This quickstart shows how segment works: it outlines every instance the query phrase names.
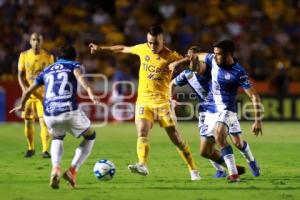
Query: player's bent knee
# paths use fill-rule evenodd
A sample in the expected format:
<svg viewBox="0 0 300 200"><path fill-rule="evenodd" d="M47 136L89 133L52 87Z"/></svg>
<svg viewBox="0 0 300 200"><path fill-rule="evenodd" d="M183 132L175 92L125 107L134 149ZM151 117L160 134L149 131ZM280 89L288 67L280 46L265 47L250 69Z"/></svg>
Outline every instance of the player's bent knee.
<svg viewBox="0 0 300 200"><path fill-rule="evenodd" d="M96 134L95 130L90 128L90 129L86 131L83 135L84 138L88 140L94 140L96 138Z"/></svg>
<svg viewBox="0 0 300 200"><path fill-rule="evenodd" d="M232 143L236 146L235 147L239 149L243 149L243 143L239 142L234 142Z"/></svg>

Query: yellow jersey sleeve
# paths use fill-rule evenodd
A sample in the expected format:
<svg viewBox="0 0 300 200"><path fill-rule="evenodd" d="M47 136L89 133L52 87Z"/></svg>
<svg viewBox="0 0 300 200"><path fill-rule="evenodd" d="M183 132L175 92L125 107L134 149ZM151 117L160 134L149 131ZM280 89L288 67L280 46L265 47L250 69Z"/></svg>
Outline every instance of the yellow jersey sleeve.
<svg viewBox="0 0 300 200"><path fill-rule="evenodd" d="M180 54L175 51L173 51L170 55L170 59L172 62L180 59L183 58Z"/></svg>
<svg viewBox="0 0 300 200"><path fill-rule="evenodd" d="M137 55L141 55L142 52L143 54L145 47L146 44L137 44L139 45L132 46L130 49L131 53Z"/></svg>
<svg viewBox="0 0 300 200"><path fill-rule="evenodd" d="M24 53L22 52L19 57L18 66L18 70L21 71L25 71L25 64Z"/></svg>

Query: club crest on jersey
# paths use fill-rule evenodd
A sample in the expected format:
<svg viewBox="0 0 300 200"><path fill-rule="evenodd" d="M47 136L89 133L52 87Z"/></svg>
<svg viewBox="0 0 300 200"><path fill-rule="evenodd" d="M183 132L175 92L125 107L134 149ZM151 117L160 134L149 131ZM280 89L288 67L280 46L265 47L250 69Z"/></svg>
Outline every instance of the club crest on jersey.
<svg viewBox="0 0 300 200"><path fill-rule="evenodd" d="M229 73L226 73L225 75L225 79L228 80L230 80L231 77Z"/></svg>
<svg viewBox="0 0 300 200"><path fill-rule="evenodd" d="M150 56L146 55L144 59L145 59L146 63L147 62L150 60Z"/></svg>
<svg viewBox="0 0 300 200"><path fill-rule="evenodd" d="M25 66L27 67L25 68L29 68L31 63L27 62Z"/></svg>

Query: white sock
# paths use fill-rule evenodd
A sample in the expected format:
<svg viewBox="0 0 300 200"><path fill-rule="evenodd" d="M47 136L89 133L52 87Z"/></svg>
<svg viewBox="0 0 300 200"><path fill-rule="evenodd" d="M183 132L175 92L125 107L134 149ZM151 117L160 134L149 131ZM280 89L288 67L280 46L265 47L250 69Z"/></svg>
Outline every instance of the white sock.
<svg viewBox="0 0 300 200"><path fill-rule="evenodd" d="M247 161L248 163L255 160L250 148L249 144L246 142L244 142L244 146L242 151L241 149L240 151L243 156Z"/></svg>
<svg viewBox="0 0 300 200"><path fill-rule="evenodd" d="M95 140L88 140L86 139L81 142L81 143L77 148L75 152L74 158L73 159L71 165L73 167L78 171L79 168L82 164L87 158L89 155L91 151Z"/></svg>
<svg viewBox="0 0 300 200"><path fill-rule="evenodd" d="M63 140L55 139L53 141L52 139L51 148L51 158L52 166L53 168L58 167L60 167L61 163L61 160L63 152Z"/></svg>
<svg viewBox="0 0 300 200"><path fill-rule="evenodd" d="M213 166L217 171L224 171L224 168L220 165L214 161L209 159L209 160Z"/></svg>
<svg viewBox="0 0 300 200"><path fill-rule="evenodd" d="M222 157L224 158L224 159L227 166L227 167L229 174L229 175L238 174L237 168L236 167L235 158L233 154L228 154Z"/></svg>

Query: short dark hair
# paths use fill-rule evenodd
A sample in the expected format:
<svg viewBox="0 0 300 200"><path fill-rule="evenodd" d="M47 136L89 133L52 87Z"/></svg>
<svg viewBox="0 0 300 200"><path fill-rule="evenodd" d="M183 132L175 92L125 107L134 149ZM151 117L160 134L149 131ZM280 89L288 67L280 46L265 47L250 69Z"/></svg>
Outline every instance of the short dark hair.
<svg viewBox="0 0 300 200"><path fill-rule="evenodd" d="M59 59L74 60L76 59L77 55L76 51L74 47L70 45L65 45L67 46L62 46L58 48L57 55L57 56Z"/></svg>
<svg viewBox="0 0 300 200"><path fill-rule="evenodd" d="M230 52L229 53L233 54L235 50L235 45L233 41L231 40L223 40L221 41L220 41L214 44L213 47L219 48L223 50L224 53Z"/></svg>
<svg viewBox="0 0 300 200"><path fill-rule="evenodd" d="M201 49L199 46L192 46L187 50L190 50L194 52L195 53L200 53Z"/></svg>
<svg viewBox="0 0 300 200"><path fill-rule="evenodd" d="M151 36L156 36L160 34L163 34L163 30L161 26L155 25L154 25L150 27L149 30L149 34L153 35Z"/></svg>

